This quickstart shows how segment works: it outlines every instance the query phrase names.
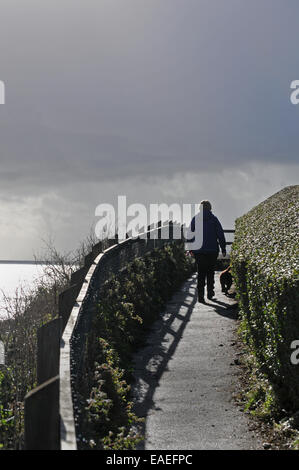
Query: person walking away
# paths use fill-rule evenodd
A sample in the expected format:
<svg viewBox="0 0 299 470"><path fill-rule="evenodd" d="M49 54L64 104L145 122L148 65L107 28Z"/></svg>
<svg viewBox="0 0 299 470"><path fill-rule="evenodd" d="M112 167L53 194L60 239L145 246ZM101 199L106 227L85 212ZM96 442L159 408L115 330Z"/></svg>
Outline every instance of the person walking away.
<svg viewBox="0 0 299 470"><path fill-rule="evenodd" d="M203 211L203 239L201 248L197 250L192 250L194 256L197 264L198 276L198 301L205 304L204 293L205 284L207 284L207 298L212 300L215 294L214 291L214 278L216 263L219 252L219 244L223 255L226 256L226 242L224 232L221 224L216 216L212 212L212 207L210 202L204 199L200 204L200 211ZM191 232L195 232L195 215L191 222Z"/></svg>

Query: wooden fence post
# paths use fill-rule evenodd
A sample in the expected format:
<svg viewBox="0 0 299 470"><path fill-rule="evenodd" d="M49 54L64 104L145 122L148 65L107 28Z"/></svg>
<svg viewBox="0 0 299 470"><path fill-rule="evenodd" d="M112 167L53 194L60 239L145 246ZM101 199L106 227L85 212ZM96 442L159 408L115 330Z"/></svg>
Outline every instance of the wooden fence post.
<svg viewBox="0 0 299 470"><path fill-rule="evenodd" d="M28 393L25 398L25 450L60 450L59 409L59 378L57 375Z"/></svg>

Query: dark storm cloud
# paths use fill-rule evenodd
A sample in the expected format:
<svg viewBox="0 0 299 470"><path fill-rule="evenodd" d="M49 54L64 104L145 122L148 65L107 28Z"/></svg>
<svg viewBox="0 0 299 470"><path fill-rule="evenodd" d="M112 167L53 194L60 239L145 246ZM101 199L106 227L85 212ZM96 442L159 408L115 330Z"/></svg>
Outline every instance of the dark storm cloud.
<svg viewBox="0 0 299 470"><path fill-rule="evenodd" d="M290 82L299 78L299 56L297 52L299 3L294 0L243 0L78 0L26 0L2 0L0 22L0 79L6 83L6 104L0 107L0 194L3 202L17 198L27 198L35 212L42 211L51 193L79 205L83 202L92 214L96 187L98 202L108 195L100 191L120 191L121 182L134 180L138 194L145 178L163 178L165 187L173 175L186 173L203 174L208 178L226 169L235 172L249 164L255 164L267 171L268 165L285 165L293 170L298 157L299 108L290 103ZM84 195L73 188L78 182L84 189ZM220 197L222 189L215 187L215 198ZM38 204L34 205L31 198L40 198ZM115 187L109 187L110 181L116 181ZM223 185L232 184L228 177Z"/></svg>

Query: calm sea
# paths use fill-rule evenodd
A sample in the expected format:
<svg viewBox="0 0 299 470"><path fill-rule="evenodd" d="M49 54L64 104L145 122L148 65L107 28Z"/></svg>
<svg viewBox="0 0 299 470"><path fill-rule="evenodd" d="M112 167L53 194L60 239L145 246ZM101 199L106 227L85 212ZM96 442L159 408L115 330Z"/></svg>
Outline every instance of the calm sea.
<svg viewBox="0 0 299 470"><path fill-rule="evenodd" d="M43 265L39 264L32 263L12 262L8 263L0 262L0 315L3 319L3 293L9 297L13 297L17 289L21 286L26 289L32 287L34 287L34 283L38 281L41 277L43 273Z"/></svg>

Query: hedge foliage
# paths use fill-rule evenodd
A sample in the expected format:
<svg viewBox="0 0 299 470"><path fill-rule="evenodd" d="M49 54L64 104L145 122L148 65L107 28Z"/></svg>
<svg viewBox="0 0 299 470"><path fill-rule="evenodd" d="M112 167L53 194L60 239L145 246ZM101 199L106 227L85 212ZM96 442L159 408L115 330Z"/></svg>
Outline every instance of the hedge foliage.
<svg viewBox="0 0 299 470"><path fill-rule="evenodd" d="M193 265L190 259L186 255L182 244L171 244L163 247L133 261L122 272L115 275L108 281L104 285L100 292L101 301L97 308L92 331L89 337L87 365L82 383L81 396L81 410L80 417L81 439L80 448L111 449L115 450L124 449L134 449L139 437L133 426L139 421L132 410L133 404L130 399L130 382L132 378L132 355L142 344L153 321L157 319L164 308L167 301L193 271Z"/></svg>
<svg viewBox="0 0 299 470"><path fill-rule="evenodd" d="M293 365L290 359L292 351L291 346L292 340L299 340L299 250L298 229L299 185L285 188L257 206L236 221L235 240L233 244L231 258L234 276L240 308L242 328L245 340L255 357L260 370L271 385L276 402L281 407L292 410L299 408L299 365Z"/></svg>

